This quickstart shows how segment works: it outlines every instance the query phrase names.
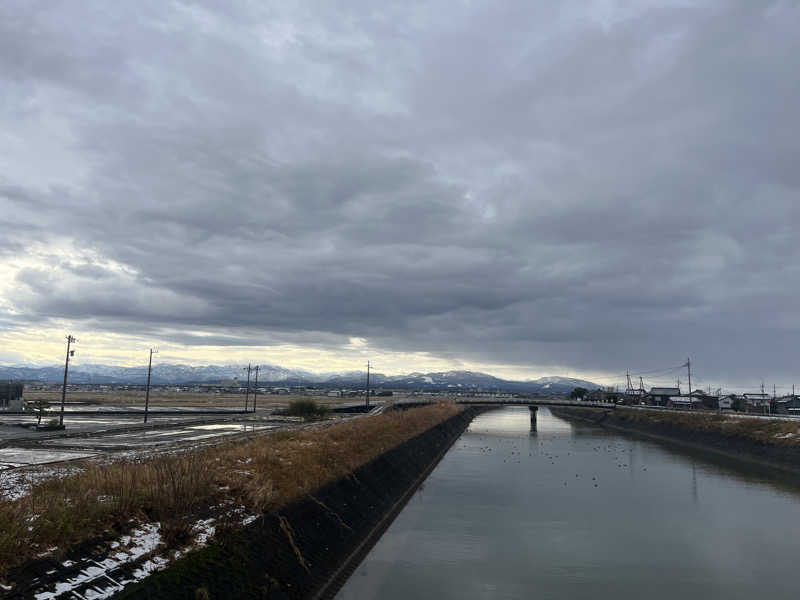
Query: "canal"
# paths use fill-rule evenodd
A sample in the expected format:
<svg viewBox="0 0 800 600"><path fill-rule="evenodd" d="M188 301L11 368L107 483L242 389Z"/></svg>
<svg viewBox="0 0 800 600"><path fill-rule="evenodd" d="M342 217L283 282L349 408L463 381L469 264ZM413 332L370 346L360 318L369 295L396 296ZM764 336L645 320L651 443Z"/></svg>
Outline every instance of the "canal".
<svg viewBox="0 0 800 600"><path fill-rule="evenodd" d="M792 479L732 461L619 434L595 426L567 422L540 408L534 429L527 408L507 407L477 416L338 593L340 600L439 598L443 599L502 598L590 598L687 600L697 598L797 598L800 594L800 487Z"/></svg>

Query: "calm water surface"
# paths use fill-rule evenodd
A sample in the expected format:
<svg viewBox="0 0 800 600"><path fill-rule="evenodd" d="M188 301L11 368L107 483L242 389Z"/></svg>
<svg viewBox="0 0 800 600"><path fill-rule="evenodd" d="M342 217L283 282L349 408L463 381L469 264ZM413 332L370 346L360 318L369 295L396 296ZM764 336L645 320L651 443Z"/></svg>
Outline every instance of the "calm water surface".
<svg viewBox="0 0 800 600"><path fill-rule="evenodd" d="M338 599L495 598L668 598L672 600L723 598L800 598L800 488L792 480L700 454L623 436L590 425L573 425L540 408L534 431L527 408L511 407L494 410L475 419L337 595Z"/></svg>

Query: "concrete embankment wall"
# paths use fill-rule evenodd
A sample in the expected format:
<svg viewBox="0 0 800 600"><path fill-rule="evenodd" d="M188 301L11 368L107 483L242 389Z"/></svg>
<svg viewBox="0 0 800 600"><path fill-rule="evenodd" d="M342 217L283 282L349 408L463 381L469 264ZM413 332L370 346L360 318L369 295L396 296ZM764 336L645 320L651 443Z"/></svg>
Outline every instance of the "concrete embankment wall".
<svg viewBox="0 0 800 600"><path fill-rule="evenodd" d="M399 512L416 489L481 409L470 408L380 456L348 476L333 482L274 513L264 515L243 529L229 533L213 544L191 554L116 596L120 598L209 598L213 600L233 598L331 598Z"/></svg>
<svg viewBox="0 0 800 600"><path fill-rule="evenodd" d="M769 443L740 435L730 435L715 431L708 431L702 428L702 421L700 417L696 426L692 426L691 418L679 424L667 422L659 418L655 412L650 420L639 415L636 420L627 418L624 409L618 411L568 407L570 408L552 408L551 412L555 415L567 419L574 419L591 422L610 429L637 434L647 438L659 440L713 453L717 455L786 472L800 474L800 446L776 443ZM759 422L753 421L753 428L758 428ZM800 433L800 421L797 429Z"/></svg>

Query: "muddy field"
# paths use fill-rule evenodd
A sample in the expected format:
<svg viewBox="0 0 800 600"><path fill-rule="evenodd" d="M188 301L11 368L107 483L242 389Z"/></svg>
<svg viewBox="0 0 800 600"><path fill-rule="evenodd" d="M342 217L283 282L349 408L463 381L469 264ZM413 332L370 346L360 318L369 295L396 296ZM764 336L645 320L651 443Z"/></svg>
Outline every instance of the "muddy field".
<svg viewBox="0 0 800 600"><path fill-rule="evenodd" d="M226 394L182 392L159 390L150 390L150 406L177 405L192 407L215 407L236 408L244 406L245 394ZM71 404L82 403L93 405L144 405L146 392L137 390L133 391L113 390L115 391L68 391L67 402ZM322 396L311 396L284 394L279 395L258 393L258 404L272 405L276 406L287 405L290 401L301 398L312 398L317 402L323 404L333 404L352 399ZM61 402L61 390L48 391L26 390L23 397L28 401L45 400L54 404ZM252 391L248 400L252 403L253 396Z"/></svg>

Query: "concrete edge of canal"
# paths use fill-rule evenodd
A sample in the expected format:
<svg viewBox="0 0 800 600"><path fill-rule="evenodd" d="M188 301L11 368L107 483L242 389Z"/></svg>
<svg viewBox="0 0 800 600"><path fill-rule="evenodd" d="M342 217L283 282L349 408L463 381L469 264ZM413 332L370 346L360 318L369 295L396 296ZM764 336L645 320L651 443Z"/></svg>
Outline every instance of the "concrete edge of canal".
<svg viewBox="0 0 800 600"><path fill-rule="evenodd" d="M174 598L207 598L213 600L233 598L295 599L308 598L331 599L476 415L486 409L468 408L457 415L375 458L352 473L273 513L263 515L243 529L232 531L221 541L192 553L114 597L127 599Z"/></svg>
<svg viewBox="0 0 800 600"><path fill-rule="evenodd" d="M622 419L613 411L590 408L559 407L550 409L554 415L564 419L584 421L613 430L636 435L649 439L714 454L724 458L742 461L784 473L800 474L800 446L792 446L771 444L738 436L730 436L710 431L656 421L631 421Z"/></svg>

